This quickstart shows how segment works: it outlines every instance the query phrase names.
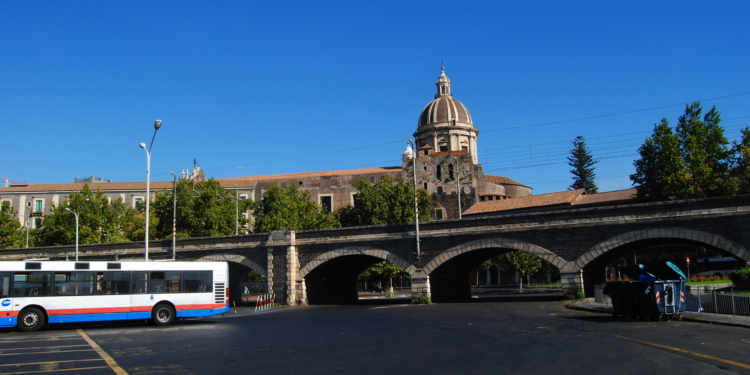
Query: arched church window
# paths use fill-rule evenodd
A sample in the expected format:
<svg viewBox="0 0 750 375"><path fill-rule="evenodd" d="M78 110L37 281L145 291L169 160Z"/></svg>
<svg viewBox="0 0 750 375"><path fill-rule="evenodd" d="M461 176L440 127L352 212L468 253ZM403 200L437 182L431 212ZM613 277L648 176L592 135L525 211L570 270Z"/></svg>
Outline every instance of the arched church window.
<svg viewBox="0 0 750 375"><path fill-rule="evenodd" d="M454 169L452 164L449 164L448 167L449 175L449 177L452 181L454 178Z"/></svg>
<svg viewBox="0 0 750 375"><path fill-rule="evenodd" d="M438 165L436 168L436 178L439 180L443 179L442 178L442 171L441 173L442 168Z"/></svg>

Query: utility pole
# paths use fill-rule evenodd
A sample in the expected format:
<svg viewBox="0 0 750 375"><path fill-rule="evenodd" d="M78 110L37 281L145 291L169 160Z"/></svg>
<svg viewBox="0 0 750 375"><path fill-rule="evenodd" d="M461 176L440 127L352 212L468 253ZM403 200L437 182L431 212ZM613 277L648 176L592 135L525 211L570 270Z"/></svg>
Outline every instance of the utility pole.
<svg viewBox="0 0 750 375"><path fill-rule="evenodd" d="M415 226L416 242L417 258L421 257L420 241L419 230L419 214L417 194L417 180L416 176L417 164L417 155L413 140L409 138L408 145L412 148L413 172L414 194L415 218Z"/></svg>

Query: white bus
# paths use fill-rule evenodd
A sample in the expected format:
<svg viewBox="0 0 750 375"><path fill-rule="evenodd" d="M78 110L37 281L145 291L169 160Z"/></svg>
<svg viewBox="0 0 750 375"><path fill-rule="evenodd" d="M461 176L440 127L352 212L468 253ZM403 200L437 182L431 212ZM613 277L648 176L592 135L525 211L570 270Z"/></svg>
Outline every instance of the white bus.
<svg viewBox="0 0 750 375"><path fill-rule="evenodd" d="M46 324L143 319L150 319L157 325L168 325L176 318L203 317L224 313L229 310L228 265L224 262L104 262L33 261L0 261L0 327L16 327L25 332L36 331Z"/></svg>

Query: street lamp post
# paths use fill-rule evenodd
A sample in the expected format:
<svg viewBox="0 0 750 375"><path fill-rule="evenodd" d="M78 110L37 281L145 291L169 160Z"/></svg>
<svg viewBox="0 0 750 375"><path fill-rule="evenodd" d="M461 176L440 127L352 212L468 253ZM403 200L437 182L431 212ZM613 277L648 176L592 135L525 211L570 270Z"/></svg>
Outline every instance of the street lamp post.
<svg viewBox="0 0 750 375"><path fill-rule="evenodd" d="M173 260L176 260L176 175L174 171L169 172L173 177L174 182L173 183L173 215L172 246L172 250Z"/></svg>
<svg viewBox="0 0 750 375"><path fill-rule="evenodd" d="M66 207L65 210L74 214L76 222L75 241L75 260L77 263L79 256L78 258L79 250L78 248L79 244L79 216L77 212L73 211L69 208Z"/></svg>
<svg viewBox="0 0 750 375"><path fill-rule="evenodd" d="M458 205L458 209L459 219L462 219L461 196L460 173L461 168L460 167L460 159L459 157L455 157L456 163L456 175L457 187Z"/></svg>
<svg viewBox="0 0 750 375"><path fill-rule="evenodd" d="M150 168L151 152L156 133L162 124L162 120L156 120L154 123L154 131L151 142L147 149L145 143L140 143L139 146L146 152L147 160L147 171L146 175L147 179L146 184L146 206L145 229L145 261L148 261L149 235L149 223L150 207L149 203L150 199Z"/></svg>
<svg viewBox="0 0 750 375"><path fill-rule="evenodd" d="M421 257L420 243L419 230L419 214L417 194L417 180L416 176L417 164L417 157L416 150L414 146L414 142L412 139L408 139L408 145L412 148L413 172L414 196L415 218L415 226L416 242L417 258Z"/></svg>
<svg viewBox="0 0 750 375"><path fill-rule="evenodd" d="M238 235L238 205L239 199L238 192L238 188L236 188L236 185L232 185L235 186L235 190L236 194L235 199L236 204L235 217L235 235Z"/></svg>
<svg viewBox="0 0 750 375"><path fill-rule="evenodd" d="M29 213L32 204L29 200L26 205L26 209L25 212L26 216L25 220L26 234L25 248L28 248L29 240L29 232L30 222Z"/></svg>

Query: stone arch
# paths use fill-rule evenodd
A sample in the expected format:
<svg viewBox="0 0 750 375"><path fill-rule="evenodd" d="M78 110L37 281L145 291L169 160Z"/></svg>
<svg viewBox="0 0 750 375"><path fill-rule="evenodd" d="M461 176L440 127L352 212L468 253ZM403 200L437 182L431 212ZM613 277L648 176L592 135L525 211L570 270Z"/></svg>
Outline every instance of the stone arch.
<svg viewBox="0 0 750 375"><path fill-rule="evenodd" d="M211 262L219 262L223 261L236 263L241 264L259 273L262 277L266 278L267 274L266 269L262 267L255 262L241 255L233 254L212 254L196 259L196 261Z"/></svg>
<svg viewBox="0 0 750 375"><path fill-rule="evenodd" d="M428 275L437 268L448 260L465 253L477 250L481 250L494 248L516 250L523 251L538 256L558 268L563 269L568 262L563 259L551 251L541 247L524 241L499 237L487 238L472 241L455 246L443 252L431 260L422 270Z"/></svg>
<svg viewBox="0 0 750 375"><path fill-rule="evenodd" d="M352 246L326 252L315 258L300 269L300 276L303 278L320 265L332 259L344 256L359 255L363 255L370 256L386 260L396 265L401 268L406 272L412 275L416 272L416 268L412 265L400 257L385 250L359 246Z"/></svg>
<svg viewBox="0 0 750 375"><path fill-rule="evenodd" d="M670 238L688 240L712 246L725 251L741 259L748 261L750 257L750 251L742 245L720 236L703 231L673 227L667 228L657 228L627 232L611 238L597 244L579 257L575 262L576 268L582 269L595 259L608 252L619 247L633 242L651 239L659 239Z"/></svg>

